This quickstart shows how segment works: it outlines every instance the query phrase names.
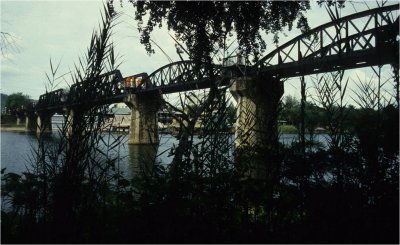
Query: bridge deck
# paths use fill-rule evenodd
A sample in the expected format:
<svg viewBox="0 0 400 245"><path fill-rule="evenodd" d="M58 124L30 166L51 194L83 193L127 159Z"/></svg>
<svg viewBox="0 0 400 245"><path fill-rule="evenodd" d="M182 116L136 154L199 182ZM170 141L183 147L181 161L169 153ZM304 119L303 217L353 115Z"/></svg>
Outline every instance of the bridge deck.
<svg viewBox="0 0 400 245"><path fill-rule="evenodd" d="M211 69L199 68L191 61L175 62L162 67L151 74L142 73L129 77L133 80L140 76L140 84L135 88L126 87L125 79L118 70L104 74L96 78L72 85L69 93L62 90L57 90L40 96L39 102L36 106L36 111L61 111L67 107L75 107L88 108L92 106L122 102L127 95L131 93L143 94L156 92L164 94L208 88L214 85L218 81L220 85L228 85L231 78L239 76L249 76L266 75L281 78L308 75L318 73L393 63L397 63L399 55L399 9L398 5L391 5L350 15L322 25L303 34L282 45L267 55L253 66L247 69L247 73L243 74L232 72L232 68L224 68L218 65L211 65Z"/></svg>

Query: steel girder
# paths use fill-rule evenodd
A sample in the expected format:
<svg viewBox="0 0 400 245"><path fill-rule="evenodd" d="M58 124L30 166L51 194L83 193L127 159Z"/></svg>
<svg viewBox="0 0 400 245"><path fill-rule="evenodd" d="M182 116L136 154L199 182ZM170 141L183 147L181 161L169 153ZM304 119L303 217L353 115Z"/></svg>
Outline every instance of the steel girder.
<svg viewBox="0 0 400 245"><path fill-rule="evenodd" d="M398 42L397 37L399 33L399 5L392 5L373 9L347 16L322 25L307 32L289 41L267 55L254 65L251 70L251 74L267 73L271 75L283 78L297 76L361 67L385 64L395 62L398 58Z"/></svg>
<svg viewBox="0 0 400 245"><path fill-rule="evenodd" d="M243 75L252 76L263 74L276 77L283 78L347 69L398 62L399 36L399 5L390 5L346 16L320 26L289 41L267 55L258 62L248 69L247 73ZM69 93L61 89L41 95L36 106L36 111L47 110L60 110L60 108L77 106L84 107L121 102L128 93L146 93L158 91L164 94L211 87L215 83L219 81L219 85L227 85L230 78L242 75L236 73L228 72L220 65L213 65L208 69L200 68L192 61L180 61L165 65L144 78L143 82L137 88L124 88L124 79L119 70L113 71L71 86Z"/></svg>

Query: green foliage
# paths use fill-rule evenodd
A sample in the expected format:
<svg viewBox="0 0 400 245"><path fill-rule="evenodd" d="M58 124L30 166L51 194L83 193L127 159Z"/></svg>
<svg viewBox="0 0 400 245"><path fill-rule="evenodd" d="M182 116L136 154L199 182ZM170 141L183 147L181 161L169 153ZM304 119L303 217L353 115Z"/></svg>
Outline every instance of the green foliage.
<svg viewBox="0 0 400 245"><path fill-rule="evenodd" d="M166 167L150 160L143 160L143 164L150 163L151 168L131 180L127 180L116 174L116 185L103 185L95 191L97 198L93 204L93 187L103 182L95 179L96 185L83 181L79 186L58 186L66 181L48 178L51 174L42 175L28 174L18 175L9 173L2 176L2 199L11 201L12 212L2 210L3 241L14 242L53 242L128 243L145 242L149 243L218 242L286 243L359 242L398 242L398 183L398 136L391 131L398 125L398 110L390 105L380 113L370 110L360 111L354 122L354 131L349 140L342 142L339 148L324 148L312 141L307 142L305 156L300 143L296 142L289 146L280 145L276 153L255 147L238 151L235 159L226 157L226 151L233 145L224 142L227 136L218 130L219 124L209 124L207 132L198 144L191 141L192 133L188 132L174 150L174 164ZM76 201L73 215L76 220L71 224L69 219L53 222L51 208L68 210L65 206L42 209L44 193L43 183L47 182L60 189L61 193L71 195ZM267 179L256 179L244 178L243 174L256 163L267 164L259 169L268 173ZM209 109L205 109L205 113L212 113L218 106L209 104ZM35 218L43 212L47 215L45 220ZM54 232L58 229L64 229L63 236ZM368 120L370 127L361 127Z"/></svg>
<svg viewBox="0 0 400 245"><path fill-rule="evenodd" d="M155 27L162 27L165 20L167 23L167 28L175 33L178 41L182 41L186 46L188 50L189 57L197 63L204 62L211 62L211 55L213 52L226 47L226 38L231 37L236 34L238 45L247 58L250 54L254 55L254 60L257 60L266 47L265 41L261 37L260 32L263 31L274 34L274 41L278 43L278 33L284 28L292 29L293 23L298 18L297 28L303 31L308 30L307 20L304 15L305 12L310 6L308 1L291 2L269 1L240 2L196 1L182 2L178 1L166 2L161 2L131 1L136 9L135 18L138 22L138 28L141 33L141 37L140 41L145 47L148 53L154 53L151 43L151 34ZM144 23L144 17L148 17L147 23Z"/></svg>
<svg viewBox="0 0 400 245"><path fill-rule="evenodd" d="M12 126L16 125L17 117L18 116L12 115L1 115L1 125L14 125Z"/></svg>
<svg viewBox="0 0 400 245"><path fill-rule="evenodd" d="M331 119L328 118L329 113L325 113L324 108L318 106L314 103L310 102L305 102L305 128L307 133L314 134L316 128L318 127L327 128ZM290 125L294 125L298 133L301 122L301 113L300 102L295 98L289 95L284 98L284 101L281 105L281 111L279 115L279 120L284 120ZM357 119L363 112L366 109L360 108L356 108L352 105L348 105L342 109L343 113L346 117L343 123L343 129L346 131L353 130L354 126L354 123ZM338 109L337 105L332 105L331 109L337 111ZM282 133L288 132L292 132L292 130L286 131L286 127L280 127L283 129Z"/></svg>
<svg viewBox="0 0 400 245"><path fill-rule="evenodd" d="M109 114L107 106L101 106L87 107L81 106L72 108L66 113L65 122L60 130L59 137L55 140L46 136L42 128L39 134L37 148L33 149L34 154L30 161L32 165L29 171L21 176L11 173L5 174L2 183L5 191L1 193L3 200L9 201L10 213L5 216L8 223L2 224L13 228L8 231L6 239L11 242L68 242L85 241L92 238L97 225L106 210L114 205L114 198L127 184L119 179L118 164L119 159L118 148L122 138L106 138L105 115ZM77 83L86 80L95 80L101 82L107 82L98 78L101 74L115 69L115 59L112 46L108 43L110 36L113 21L117 16L110 2L106 5L101 29L98 33L94 32L88 51L85 63L81 59L73 78ZM49 82L53 82L57 68L53 69L52 63L50 62L53 79L48 78ZM84 95L85 89L80 86L78 92ZM95 218L95 223L89 225L90 217Z"/></svg>
<svg viewBox="0 0 400 245"><path fill-rule="evenodd" d="M14 93L9 95L6 100L5 102L5 106L12 111L15 110L20 109L24 109L31 108L32 104L30 99L28 95L25 95L20 92L18 93Z"/></svg>
<svg viewBox="0 0 400 245"><path fill-rule="evenodd" d="M295 98L291 96L286 96L284 102L281 106L282 108L279 117L280 120L285 120L289 124L293 125L299 129L301 122L301 111L300 102ZM327 122L324 116L323 109L310 102L305 102L305 121L306 131L310 133L314 132L316 127L325 127Z"/></svg>
<svg viewBox="0 0 400 245"><path fill-rule="evenodd" d="M0 98L1 110L1 114L5 113L4 108L5 110L5 103L8 96L8 95L1 93L0 94Z"/></svg>
<svg viewBox="0 0 400 245"><path fill-rule="evenodd" d="M106 107L96 107L73 115L79 119L73 125L72 135L67 136L67 124L62 130L61 139L49 140L41 135L34 160L34 171L20 175L2 172L2 242L9 243L252 243L398 243L399 189L399 150L398 135L399 111L397 105L387 105L379 110L347 108L340 100L331 100L336 95L343 96L341 76L333 76L334 80L325 80L319 90L319 106L307 102L305 118L299 118L300 104L292 98L285 99L281 117L296 124L304 121L310 132L317 125L329 126L326 148L310 137L306 142L294 141L290 146L272 142L235 148L231 135L223 130L225 121L235 121L236 112L226 97L226 88L213 87L207 96L180 94L181 105L166 104L169 111L181 109L179 143L169 151L173 158L171 165L164 166L153 159L142 160L142 174L126 180L118 171L118 149L121 138L105 137L103 114L107 113ZM94 79L106 69L114 66L113 51L108 45L113 9L108 5L103 31L93 37L88 53L87 67L76 74L75 80ZM172 11L180 14L179 3L145 3L137 2L137 6L156 12L151 23L158 23ZM203 133L194 141L194 129L201 116L211 120L203 120ZM188 9L201 6L226 6L216 2L203 4L193 3ZM176 20L181 21L190 14L200 16L197 12L190 12ZM254 6L249 3L235 3L239 6ZM261 2L267 6L273 6L272 2ZM233 3L223 3L229 8ZM190 106L183 101L191 101ZM106 146L100 147L100 141Z"/></svg>
<svg viewBox="0 0 400 245"><path fill-rule="evenodd" d="M279 125L278 128L279 132L285 134L294 134L298 133L298 129L293 125Z"/></svg>
<svg viewBox="0 0 400 245"><path fill-rule="evenodd" d="M346 0L319 0L316 2L320 5L323 5L321 4L325 3L329 6L337 6L339 8L343 8L345 5Z"/></svg>

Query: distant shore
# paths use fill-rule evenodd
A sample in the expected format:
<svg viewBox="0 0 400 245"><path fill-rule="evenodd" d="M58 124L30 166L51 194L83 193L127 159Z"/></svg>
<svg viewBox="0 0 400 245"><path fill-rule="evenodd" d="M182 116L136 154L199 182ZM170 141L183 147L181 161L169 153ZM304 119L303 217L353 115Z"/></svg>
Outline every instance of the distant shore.
<svg viewBox="0 0 400 245"><path fill-rule="evenodd" d="M26 132L26 131L25 127L11 126L1 126L0 128L0 132Z"/></svg>
<svg viewBox="0 0 400 245"><path fill-rule="evenodd" d="M9 126L1 125L0 130L0 132L26 132L26 131L25 127L17 126ZM294 134L298 133L297 129L292 125L280 125L279 127L279 131L280 133L289 134ZM314 133L325 133L322 131L318 131ZM119 131L116 130L111 132L121 132L123 131ZM161 130L160 129L160 134L165 133ZM129 131L128 129L126 133L130 132ZM172 132L168 132L166 133L171 133Z"/></svg>

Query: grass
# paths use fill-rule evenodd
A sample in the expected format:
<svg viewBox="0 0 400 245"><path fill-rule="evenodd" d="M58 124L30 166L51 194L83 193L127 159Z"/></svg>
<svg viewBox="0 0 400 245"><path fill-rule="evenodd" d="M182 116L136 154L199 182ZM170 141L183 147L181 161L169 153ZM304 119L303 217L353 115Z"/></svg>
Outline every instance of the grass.
<svg viewBox="0 0 400 245"><path fill-rule="evenodd" d="M278 131L281 133L290 134L294 134L298 133L298 129L293 125L279 125L278 127Z"/></svg>

